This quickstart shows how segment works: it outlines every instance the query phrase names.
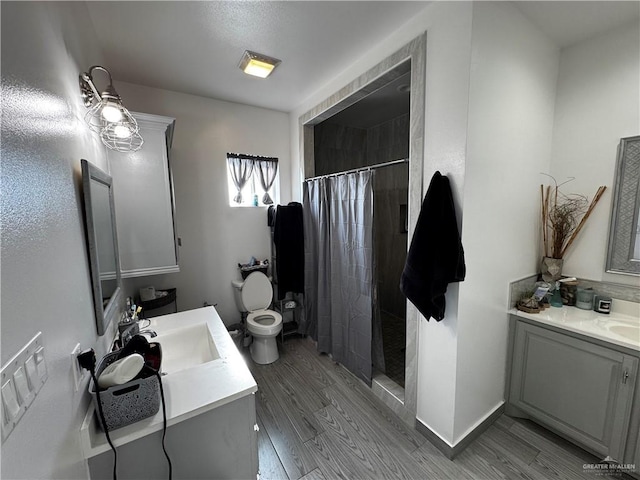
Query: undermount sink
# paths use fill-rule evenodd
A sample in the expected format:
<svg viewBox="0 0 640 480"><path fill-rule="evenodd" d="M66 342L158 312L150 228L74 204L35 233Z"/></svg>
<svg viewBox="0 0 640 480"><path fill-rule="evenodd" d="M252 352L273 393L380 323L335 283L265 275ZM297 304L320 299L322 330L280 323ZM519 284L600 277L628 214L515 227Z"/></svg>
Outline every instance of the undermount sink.
<svg viewBox="0 0 640 480"><path fill-rule="evenodd" d="M221 358L217 350L209 329L206 323L200 323L198 324L172 329L166 332L160 332L151 340L160 343L162 351L162 361L161 368L162 372L169 374L186 369Z"/></svg>
<svg viewBox="0 0 640 480"><path fill-rule="evenodd" d="M629 339L636 342L640 343L640 327L631 325L612 325L607 329L611 332Z"/></svg>

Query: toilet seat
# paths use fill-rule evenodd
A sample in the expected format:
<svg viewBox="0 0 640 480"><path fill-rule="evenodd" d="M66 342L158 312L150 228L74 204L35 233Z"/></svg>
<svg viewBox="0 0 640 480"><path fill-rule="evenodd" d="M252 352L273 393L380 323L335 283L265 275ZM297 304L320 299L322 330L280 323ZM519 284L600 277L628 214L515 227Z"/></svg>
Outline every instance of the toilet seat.
<svg viewBox="0 0 640 480"><path fill-rule="evenodd" d="M255 335L270 336L278 335L282 327L282 318L281 314L275 311L266 309L259 309L261 310L256 310L248 314L246 319L248 331Z"/></svg>
<svg viewBox="0 0 640 480"><path fill-rule="evenodd" d="M251 312L268 308L272 301L273 291L271 283L266 275L260 272L252 272L246 279L242 287L241 294L242 301L248 312Z"/></svg>

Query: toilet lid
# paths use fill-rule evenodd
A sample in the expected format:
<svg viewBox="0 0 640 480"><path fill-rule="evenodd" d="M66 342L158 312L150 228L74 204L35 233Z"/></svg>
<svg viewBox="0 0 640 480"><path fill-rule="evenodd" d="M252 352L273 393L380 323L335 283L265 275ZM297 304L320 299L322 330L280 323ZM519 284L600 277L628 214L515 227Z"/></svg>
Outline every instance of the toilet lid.
<svg viewBox="0 0 640 480"><path fill-rule="evenodd" d="M265 309L271 304L273 292L271 283L266 275L260 272L252 272L247 278L241 291L242 301L246 309L250 312L261 309Z"/></svg>

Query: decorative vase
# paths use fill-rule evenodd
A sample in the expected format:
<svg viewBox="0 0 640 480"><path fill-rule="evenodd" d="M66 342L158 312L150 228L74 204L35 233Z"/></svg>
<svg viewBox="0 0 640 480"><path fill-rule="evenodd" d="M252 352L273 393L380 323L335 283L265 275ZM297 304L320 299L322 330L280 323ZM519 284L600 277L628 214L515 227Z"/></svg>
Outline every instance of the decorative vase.
<svg viewBox="0 0 640 480"><path fill-rule="evenodd" d="M541 271L542 277L545 282L555 282L561 278L562 274L563 259L559 259L545 256L542 260L541 265Z"/></svg>

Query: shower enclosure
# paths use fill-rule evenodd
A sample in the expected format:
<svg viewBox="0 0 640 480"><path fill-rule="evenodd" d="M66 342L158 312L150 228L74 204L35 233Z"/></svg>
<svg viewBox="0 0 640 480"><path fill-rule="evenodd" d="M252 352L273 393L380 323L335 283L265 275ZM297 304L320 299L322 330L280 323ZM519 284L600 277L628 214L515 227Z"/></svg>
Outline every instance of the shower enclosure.
<svg viewBox="0 0 640 480"><path fill-rule="evenodd" d="M404 388L405 367L406 299L398 287L407 252L407 217L409 166L409 73L397 78L381 89L314 127L315 176L331 175L369 166L373 166L373 244L374 282L372 324L372 359L374 368ZM406 160L400 163L386 165L397 160Z"/></svg>

